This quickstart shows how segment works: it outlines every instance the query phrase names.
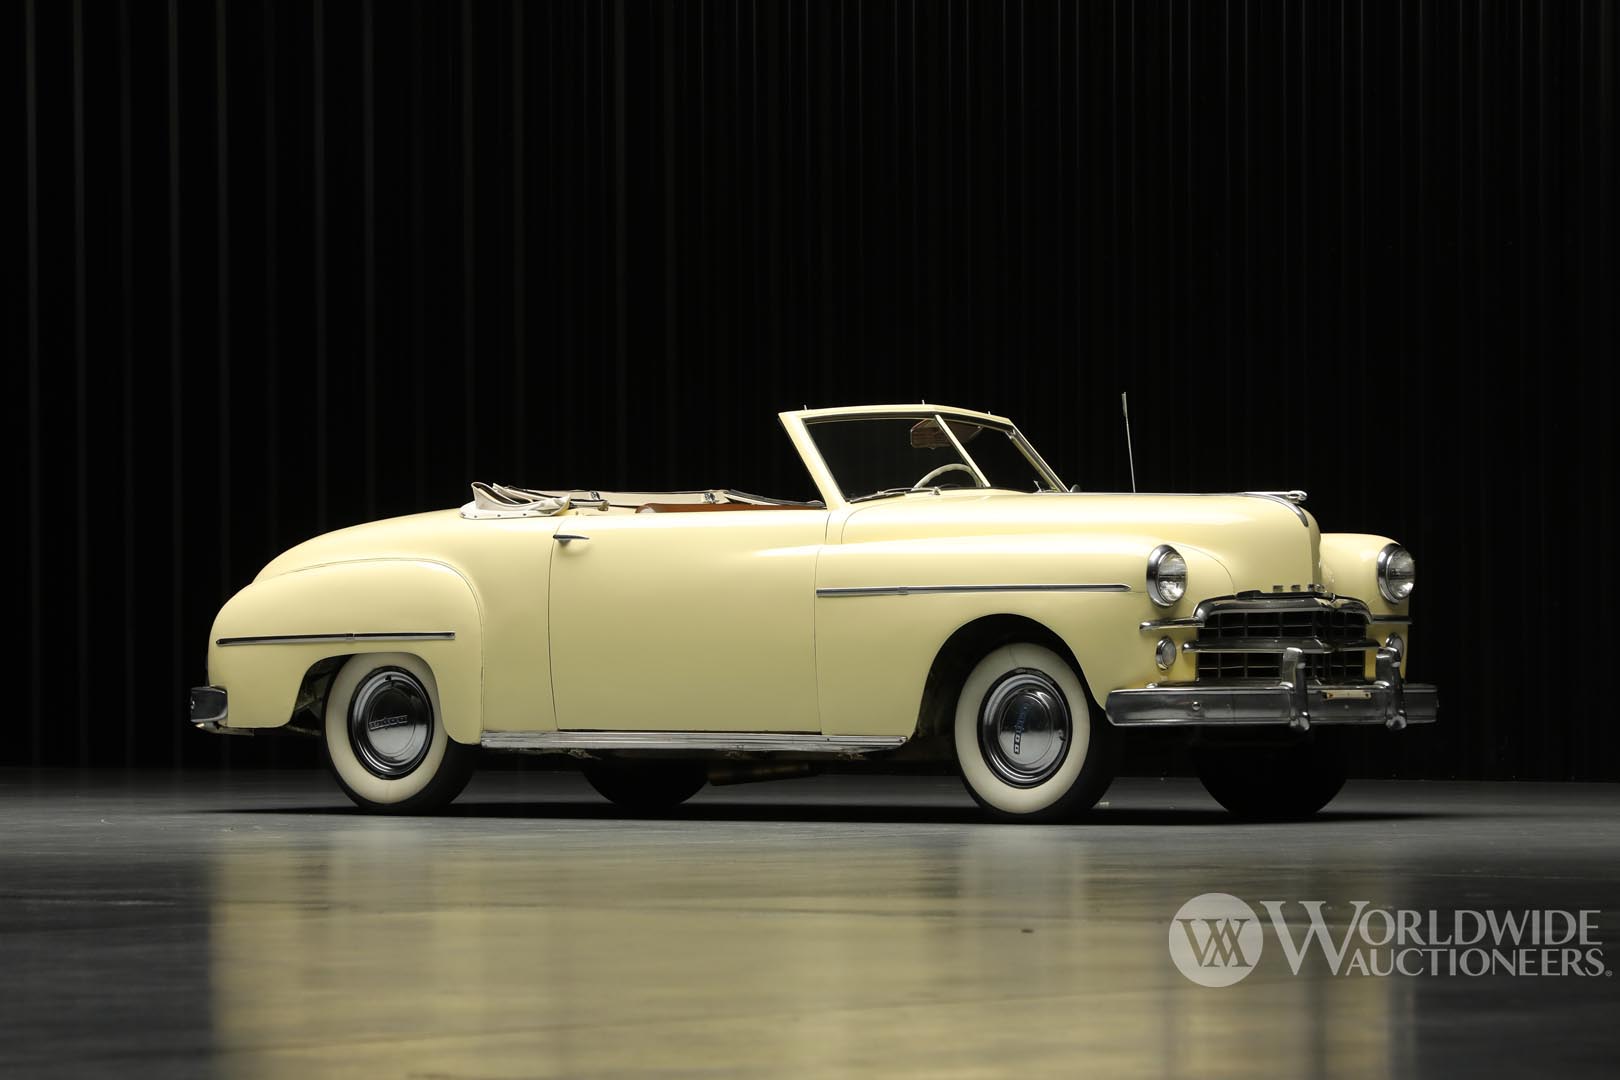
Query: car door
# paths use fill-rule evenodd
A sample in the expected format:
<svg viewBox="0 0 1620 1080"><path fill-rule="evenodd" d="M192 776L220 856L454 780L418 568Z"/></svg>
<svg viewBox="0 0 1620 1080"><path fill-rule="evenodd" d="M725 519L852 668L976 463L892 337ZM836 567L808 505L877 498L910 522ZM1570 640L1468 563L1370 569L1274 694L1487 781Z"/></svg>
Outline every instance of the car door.
<svg viewBox="0 0 1620 1080"><path fill-rule="evenodd" d="M828 513L813 509L707 510L571 518L560 525L551 555L549 603L550 657L558 728L580 730L819 731L813 627L815 563L825 535Z"/></svg>

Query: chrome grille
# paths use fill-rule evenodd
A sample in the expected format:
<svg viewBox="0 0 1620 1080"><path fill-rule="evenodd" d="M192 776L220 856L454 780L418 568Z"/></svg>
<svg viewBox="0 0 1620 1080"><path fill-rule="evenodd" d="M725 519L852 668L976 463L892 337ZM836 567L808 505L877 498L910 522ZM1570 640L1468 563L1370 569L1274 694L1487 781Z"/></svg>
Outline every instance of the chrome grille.
<svg viewBox="0 0 1620 1080"><path fill-rule="evenodd" d="M1275 679L1280 677L1281 653L1262 652L1250 653L1198 653L1197 676L1199 680L1221 680L1247 678ZM1364 651L1351 651L1338 653L1306 655L1303 660L1306 676L1326 682L1360 681L1364 676Z"/></svg>
<svg viewBox="0 0 1620 1080"><path fill-rule="evenodd" d="M1209 612L1199 633L1199 639L1211 641L1238 638L1296 639L1316 639L1332 644L1352 643L1366 638L1367 624L1364 615L1356 609L1319 607L1308 609L1263 610L1239 608Z"/></svg>
<svg viewBox="0 0 1620 1080"><path fill-rule="evenodd" d="M1274 609L1240 608L1209 611L1196 639L1201 643L1215 644L1225 641L1264 639L1313 647L1316 641L1329 645L1348 645L1367 640L1367 622L1362 609L1325 607L1308 608L1291 607ZM1244 652L1198 652L1197 657L1197 677L1201 680L1222 680L1246 678L1280 678L1281 650L1274 651ZM1330 682L1356 681L1364 678L1365 651L1359 650L1328 653L1308 653L1302 659L1307 677Z"/></svg>

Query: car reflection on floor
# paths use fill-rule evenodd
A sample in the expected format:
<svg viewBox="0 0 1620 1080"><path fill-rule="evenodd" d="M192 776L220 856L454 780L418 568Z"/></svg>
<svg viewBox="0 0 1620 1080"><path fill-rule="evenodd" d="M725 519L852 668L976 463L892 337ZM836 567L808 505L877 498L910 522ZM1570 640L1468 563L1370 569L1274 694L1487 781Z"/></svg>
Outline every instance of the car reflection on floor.
<svg viewBox="0 0 1620 1080"><path fill-rule="evenodd" d="M828 778L705 792L669 819L624 818L569 775L483 774L449 817L389 819L351 813L319 776L260 775L75 786L81 781L0 783L13 841L1 855L5 960L17 992L0 1015L0 1069L30 1073L65 1063L270 1076L296 1072L557 1077L673 1071L751 1076L788 1071L922 1076L1368 1074L1457 1068L1483 1074L1614 1051L1615 981L1336 977L1319 962L1294 975L1273 941L1240 984L1213 990L1183 978L1166 951L1171 916L1193 894L1326 899L1338 919L1355 898L1399 906L1617 906L1620 884L1598 852L1619 798L1613 788L1440 785L1355 785L1322 819L1298 825L1237 826L1190 781L1122 781L1086 823L1051 827L987 825L953 779Z"/></svg>

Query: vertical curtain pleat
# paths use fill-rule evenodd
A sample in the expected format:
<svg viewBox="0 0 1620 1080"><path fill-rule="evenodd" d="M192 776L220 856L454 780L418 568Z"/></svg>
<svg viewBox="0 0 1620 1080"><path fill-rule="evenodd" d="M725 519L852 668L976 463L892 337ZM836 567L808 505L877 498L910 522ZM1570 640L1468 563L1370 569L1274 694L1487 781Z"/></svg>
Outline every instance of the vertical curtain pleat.
<svg viewBox="0 0 1620 1080"><path fill-rule="evenodd" d="M795 496L807 486L773 418L779 409L869 401L950 401L1014 415L1066 479L1097 490L1129 485L1118 393L1131 391L1138 483L1159 491L1304 487L1326 528L1397 535L1420 559L1414 668L1445 691L1438 729L1357 746L1355 768L1371 775L1568 778L1620 775L1615 727L1591 690L1602 683L1615 504L1615 4L1599 0L1450 3L934 0L570 2L275 0L12 4L3 136L10 148L7 437L13 441L17 618L27 642L0 762L157 766L311 762L305 744L210 740L179 727L185 687L200 679L211 614L274 553L320 530L462 501L469 479L611 487L724 485Z"/></svg>

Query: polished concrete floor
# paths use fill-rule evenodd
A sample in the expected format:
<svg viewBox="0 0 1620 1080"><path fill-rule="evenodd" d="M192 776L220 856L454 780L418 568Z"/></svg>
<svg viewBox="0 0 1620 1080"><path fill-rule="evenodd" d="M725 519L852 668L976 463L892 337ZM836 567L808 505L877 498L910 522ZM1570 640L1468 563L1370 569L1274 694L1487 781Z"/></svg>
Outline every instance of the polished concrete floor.
<svg viewBox="0 0 1620 1080"><path fill-rule="evenodd" d="M1121 781L1086 823L1039 828L985 824L954 780L832 777L709 790L668 820L620 816L570 774L481 774L449 816L401 820L357 815L321 774L113 775L0 772L0 1075L559 1077L841 1075L937 1077L1050 1076L1466 1075L1612 1073L1620 1054L1620 985L1611 977L1334 976L1319 956L1294 975L1275 940L1244 982L1217 990L1190 983L1169 960L1167 933L1182 902L1207 890L1258 898L1321 899L1341 928L1353 901L1413 909L1596 909L1608 967L1620 964L1620 787L1354 783L1319 821L1285 825L1235 825L1190 781Z"/></svg>

